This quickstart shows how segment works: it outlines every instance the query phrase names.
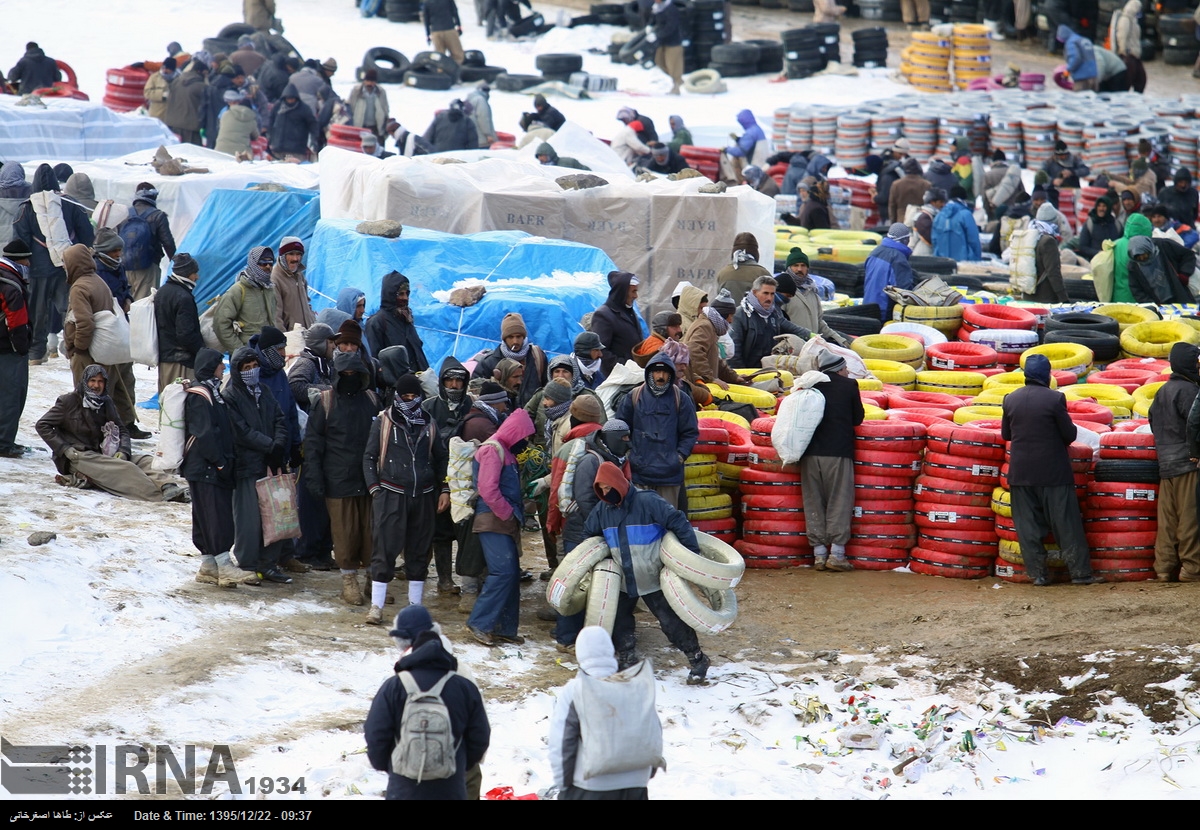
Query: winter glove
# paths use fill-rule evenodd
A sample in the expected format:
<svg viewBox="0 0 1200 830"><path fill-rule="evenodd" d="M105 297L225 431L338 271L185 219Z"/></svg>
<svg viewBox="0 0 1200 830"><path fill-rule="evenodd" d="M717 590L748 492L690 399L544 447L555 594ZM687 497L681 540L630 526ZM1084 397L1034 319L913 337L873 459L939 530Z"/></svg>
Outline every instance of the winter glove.
<svg viewBox="0 0 1200 830"><path fill-rule="evenodd" d="M296 470L301 466L303 458L301 445L297 445L292 448L290 459L290 467L292 470Z"/></svg>
<svg viewBox="0 0 1200 830"><path fill-rule="evenodd" d="M546 476L530 482L527 488L526 497L532 499L537 497L549 489L549 477Z"/></svg>

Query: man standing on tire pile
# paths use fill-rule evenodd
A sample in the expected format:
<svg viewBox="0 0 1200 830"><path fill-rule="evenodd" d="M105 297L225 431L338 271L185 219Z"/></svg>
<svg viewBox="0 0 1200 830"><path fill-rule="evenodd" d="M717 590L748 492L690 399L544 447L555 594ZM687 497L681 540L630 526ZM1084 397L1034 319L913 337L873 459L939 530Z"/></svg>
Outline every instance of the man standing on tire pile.
<svg viewBox="0 0 1200 830"><path fill-rule="evenodd" d="M585 522L584 537L603 536L623 572L623 581L615 617L613 633L619 668L623 670L637 661L635 624L632 612L639 597L658 620L661 629L673 646L685 654L689 663L688 685L699 685L705 681L710 660L701 649L696 632L682 620L666 600L660 585L659 576L662 566L659 550L663 537L670 531L689 550L699 553L699 545L685 514L666 502L657 493L633 487L615 464L606 461L598 468L594 488L600 501Z"/></svg>
<svg viewBox="0 0 1200 830"><path fill-rule="evenodd" d="M846 359L830 351L822 350L817 367L829 377L829 381L814 385L825 399L824 413L801 460L801 478L807 537L814 550L814 561L816 570L849 571L853 567L847 558L845 546L849 539L855 497L853 461L855 436L854 429L864 420L864 411L856 382L849 378Z"/></svg>
<svg viewBox="0 0 1200 830"><path fill-rule="evenodd" d="M1099 584L1105 580L1093 573L1067 449L1077 436L1077 430L1069 416L1064 395L1050 388L1050 361L1043 355L1032 355L1025 364L1025 385L1005 398L1003 403L1002 438L1009 443L1009 480L1011 487L1012 515L1027 573L1035 586L1048 586L1047 554L1043 541L1047 533L1053 532L1068 567L1073 584Z"/></svg>
<svg viewBox="0 0 1200 830"><path fill-rule="evenodd" d="M1171 377L1160 389L1150 407L1149 418L1154 437L1160 478L1158 498L1158 515L1155 554L1155 569L1159 582L1200 581L1200 528L1197 517L1197 497L1200 480L1195 453L1189 443L1189 421L1200 387L1200 347L1179 341L1170 350Z"/></svg>

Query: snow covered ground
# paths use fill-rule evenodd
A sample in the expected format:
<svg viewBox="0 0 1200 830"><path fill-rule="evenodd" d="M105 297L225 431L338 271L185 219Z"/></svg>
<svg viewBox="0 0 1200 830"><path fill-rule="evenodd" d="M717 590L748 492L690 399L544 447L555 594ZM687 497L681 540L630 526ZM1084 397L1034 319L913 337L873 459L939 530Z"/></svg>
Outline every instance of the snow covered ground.
<svg viewBox="0 0 1200 830"><path fill-rule="evenodd" d="M27 460L0 460L0 704L0 734L15 744L232 744L239 777L305 777L308 799L381 796L386 776L368 769L360 726L376 688L389 674L395 655L383 630L361 625L362 611L339 604L335 574L302 575L292 586L222 590L196 583L187 506L142 504L55 486L51 462L32 425L71 384L62 359L31 369L31 390L18 441L41 449ZM943 688L939 666L898 646L868 654L803 653L783 632L758 650L785 663L737 652L715 661L708 688L684 686L685 667L642 617L638 624L658 671L668 770L650 782L652 799L932 798L965 799L1093 798L1195 798L1200 789L1200 710L1193 695L1170 728L1157 727L1117 696L1089 723L1037 723L1039 699L984 681ZM211 0L111 1L102 5L42 0L36 13L0 30L0 55L13 64L29 39L75 67L84 90L99 100L106 68L163 56L165 43L176 38L189 50L238 16L238 3ZM544 740L555 689L572 676L573 667L540 630L526 646L488 649L463 640L462 617L435 595L430 604L485 689L494 737L484 768L484 790L508 785L519 795L543 790L551 784ZM848 104L899 92L880 72L768 85L763 78L733 79L725 96L668 98L666 76L588 54L584 69L620 77L620 92L559 104L569 118L607 138L614 132L616 109L628 103L651 114L664 129L669 113L721 132L733 127L736 111L749 106L766 126L775 107L798 101ZM337 90L345 95L362 52L387 44L411 55L425 47L420 26L361 19L348 1L280 0L288 38L307 56L338 58ZM465 3L465 48L482 48L492 64L532 73L537 52L582 50L607 43L611 29L556 30L536 43L488 44ZM391 87L391 111L408 126L423 130L435 110L464 92L434 93ZM514 133L527 96L493 92L497 127ZM837 735L848 724L861 735L864 723L889 727L876 748L844 749ZM920 747L929 757L923 776L893 772L907 751ZM58 533L48 545L30 548L25 538L41 529ZM154 374L143 367L137 372L143 399L154 386ZM541 585L525 588L523 601L533 603ZM1114 656L1097 654L1097 672ZM715 654L721 638L704 638Z"/></svg>

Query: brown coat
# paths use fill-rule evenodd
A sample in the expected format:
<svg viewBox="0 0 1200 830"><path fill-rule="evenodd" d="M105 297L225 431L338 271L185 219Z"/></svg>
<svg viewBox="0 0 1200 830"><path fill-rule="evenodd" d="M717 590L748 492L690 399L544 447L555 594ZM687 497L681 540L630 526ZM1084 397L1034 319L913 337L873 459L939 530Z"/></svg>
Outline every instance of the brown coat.
<svg viewBox="0 0 1200 830"><path fill-rule="evenodd" d="M101 452L104 424L110 421L116 424L120 433L120 450L131 458L130 439L127 429L118 414L115 405L110 397L103 410L93 410L83 407L83 392L77 391L58 397L54 406L36 422L35 428L38 434L51 450L54 462L59 472L65 474L69 472L68 461L64 454L69 447L84 451ZM81 380L80 389L84 388Z"/></svg>
<svg viewBox="0 0 1200 830"><path fill-rule="evenodd" d="M689 347L689 363L686 370L686 378L690 383L709 382L718 379L728 382L735 382L740 378L725 362L720 356L717 333L713 324L705 314L701 313L688 329L682 342Z"/></svg>
<svg viewBox="0 0 1200 830"><path fill-rule="evenodd" d="M100 311L112 311L114 303L113 294L96 272L90 250L86 245L76 244L65 250L63 258L69 287L69 312L64 324L63 334L68 358L76 352L87 352L90 348L95 330L94 315Z"/></svg>
<svg viewBox="0 0 1200 830"><path fill-rule="evenodd" d="M221 118L215 150L230 155L235 155L239 152L251 152L251 142L259 136L255 113L250 107L240 104L230 105Z"/></svg>
<svg viewBox="0 0 1200 830"><path fill-rule="evenodd" d="M145 83L143 93L146 100L149 104L149 115L160 120L165 120L167 107L169 80L158 71L151 74L150 78Z"/></svg>
<svg viewBox="0 0 1200 830"><path fill-rule="evenodd" d="M281 331L288 332L297 324L306 329L315 324L316 318L308 298L308 288L304 273L304 265L300 266L295 274L290 274L285 270L281 261L277 261L272 270L271 279L276 291L277 326Z"/></svg>
<svg viewBox="0 0 1200 830"><path fill-rule="evenodd" d="M906 208L910 205L921 206L924 202L924 193L933 186L922 176L910 174L906 174L892 184L889 194L889 214L893 222L904 223Z"/></svg>

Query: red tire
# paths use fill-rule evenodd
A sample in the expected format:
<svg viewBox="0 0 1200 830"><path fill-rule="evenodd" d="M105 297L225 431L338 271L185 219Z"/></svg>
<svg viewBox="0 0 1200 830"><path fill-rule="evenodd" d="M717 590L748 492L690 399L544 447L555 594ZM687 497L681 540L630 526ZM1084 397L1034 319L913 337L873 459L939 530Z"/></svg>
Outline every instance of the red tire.
<svg viewBox="0 0 1200 830"><path fill-rule="evenodd" d="M997 354L994 349L983 344L951 341L946 343L930 345L926 350L926 364L929 369L936 370L986 369L995 367L997 363Z"/></svg>
<svg viewBox="0 0 1200 830"><path fill-rule="evenodd" d="M751 424L751 439L753 444L760 446L772 446L771 434L775 421L774 416L757 418Z"/></svg>
<svg viewBox="0 0 1200 830"><path fill-rule="evenodd" d="M775 569L813 565L813 557L810 549L805 555L797 549L782 548L749 543L743 540L739 540L733 543L733 547L742 555L748 568Z"/></svg>
<svg viewBox="0 0 1200 830"><path fill-rule="evenodd" d="M928 427L946 422L953 423L953 411L934 407L921 407L912 406L903 408L887 410L887 421L905 421L920 424Z"/></svg>
<svg viewBox="0 0 1200 830"><path fill-rule="evenodd" d="M1136 533L1157 531L1157 515L1143 515L1132 514L1122 510L1087 510L1084 515L1084 524L1085 532L1092 533Z"/></svg>
<svg viewBox="0 0 1200 830"><path fill-rule="evenodd" d="M801 497L795 494L743 494L741 499L742 509L769 512L789 513L794 511L803 512L803 507Z"/></svg>
<svg viewBox="0 0 1200 830"><path fill-rule="evenodd" d="M924 529L919 533L919 545L926 549L979 558L998 555L998 546L999 538L994 531L973 531L947 532Z"/></svg>
<svg viewBox="0 0 1200 830"><path fill-rule="evenodd" d="M917 407L932 407L954 411L967 404L960 397L944 393L936 392L904 391L903 390L889 395L889 409L898 409L912 406Z"/></svg>
<svg viewBox="0 0 1200 830"><path fill-rule="evenodd" d="M774 473L782 473L784 466L776 451L771 446L754 445L748 454L747 463L748 468L759 472Z"/></svg>
<svg viewBox="0 0 1200 830"><path fill-rule="evenodd" d="M914 513L914 524L923 531L928 528L931 532L983 531L995 531L995 518L990 509L947 505L934 505L918 501Z"/></svg>
<svg viewBox="0 0 1200 830"><path fill-rule="evenodd" d="M856 451L853 461L855 475L861 473L901 479L911 479L916 477L921 468L921 454L912 452L884 452L876 449L868 452Z"/></svg>
<svg viewBox="0 0 1200 830"><path fill-rule="evenodd" d="M912 422L885 420L866 420L855 428L855 438L856 448L898 453L919 453L924 450L926 429L923 425Z"/></svg>
<svg viewBox="0 0 1200 830"><path fill-rule="evenodd" d="M997 558L994 568L995 576L999 579L1013 583L1030 584L1034 581L1027 573L1022 564L1012 563ZM1051 583L1064 583L1070 581L1069 573L1064 568L1048 567L1048 578Z"/></svg>
<svg viewBox="0 0 1200 830"><path fill-rule="evenodd" d="M1152 530L1121 532L1106 532L1102 533L1088 532L1084 529L1089 548L1093 550L1102 549L1107 551L1124 550L1148 550L1153 552L1157 539L1157 530Z"/></svg>
<svg viewBox="0 0 1200 830"><path fill-rule="evenodd" d="M742 540L748 543L773 547L795 551L800 550L811 551L811 546L808 542L807 538L804 534L786 533L777 531L766 533L754 532L743 530L742 535Z"/></svg>
<svg viewBox="0 0 1200 830"><path fill-rule="evenodd" d="M1089 485L1087 504L1088 510L1106 510L1123 509L1133 515L1157 514L1158 484L1137 483L1103 482L1094 481Z"/></svg>
<svg viewBox="0 0 1200 830"><path fill-rule="evenodd" d="M953 456L991 460L998 460L1004 457L1006 445L999 430L986 429L975 426L961 426L953 424L947 424L929 427L926 445L927 450Z"/></svg>
<svg viewBox="0 0 1200 830"><path fill-rule="evenodd" d="M737 530L737 520L731 517L722 519L692 521L691 524L694 529L708 534L712 534Z"/></svg>
<svg viewBox="0 0 1200 830"><path fill-rule="evenodd" d="M698 416L699 427L724 430L728 436L727 443L731 445L748 445L752 443L750 430L737 424L718 418L706 417L702 411Z"/></svg>
<svg viewBox="0 0 1200 830"><path fill-rule="evenodd" d="M1157 460L1157 454L1155 441L1153 433L1121 432L1114 431L1101 436L1099 455L1100 459L1134 459Z"/></svg>
<svg viewBox="0 0 1200 830"><path fill-rule="evenodd" d="M1156 375L1170 371L1169 360L1149 358L1125 358L1110 362L1104 371L1123 370L1130 370L1146 372Z"/></svg>
<svg viewBox="0 0 1200 830"><path fill-rule="evenodd" d="M996 556L967 556L931 549L923 548L918 546L910 552L910 559L918 558L929 564L943 565L953 567L982 568L990 569L995 562Z"/></svg>
<svg viewBox="0 0 1200 830"><path fill-rule="evenodd" d="M1148 419L1139 417L1121 421L1114 424L1113 431L1124 432L1130 432L1135 431L1141 427L1150 425Z"/></svg>
<svg viewBox="0 0 1200 830"><path fill-rule="evenodd" d="M907 564L908 558L908 550L892 548L879 548L867 545L861 545L852 543L846 546L846 554L856 570L894 570Z"/></svg>
<svg viewBox="0 0 1200 830"><path fill-rule="evenodd" d="M882 476L856 474L854 483L855 493L855 503L867 501L912 501L912 484L905 480Z"/></svg>
<svg viewBox="0 0 1200 830"><path fill-rule="evenodd" d="M1113 412L1108 407L1090 400L1067 400L1067 407L1068 413L1073 421L1080 422L1089 427L1091 423L1095 423L1107 426L1113 423Z"/></svg>
<svg viewBox="0 0 1200 830"><path fill-rule="evenodd" d="M985 578L991 575L991 567L983 568L941 565L929 563L923 560L911 557L908 566L911 571L919 574L961 579L976 579Z"/></svg>
<svg viewBox="0 0 1200 830"><path fill-rule="evenodd" d="M924 460L924 474L936 477L996 485L1000 476L1000 466L996 461L957 456L927 451Z"/></svg>
<svg viewBox="0 0 1200 830"><path fill-rule="evenodd" d="M990 329L1035 330L1039 321L1035 315L1020 307L989 303L985 304L963 304L963 327L969 330Z"/></svg>
<svg viewBox="0 0 1200 830"><path fill-rule="evenodd" d="M958 505L972 507L990 507L994 485L923 475L917 478L913 490L915 497L924 501L944 505Z"/></svg>
<svg viewBox="0 0 1200 830"><path fill-rule="evenodd" d="M1156 573L1152 566L1148 566L1144 560L1114 560L1098 560L1092 563L1092 570L1094 574L1102 576L1106 582L1143 581L1156 579Z"/></svg>
<svg viewBox="0 0 1200 830"><path fill-rule="evenodd" d="M888 393L883 391L869 390L860 389L859 394L861 400L865 403L870 403L882 409L888 409Z"/></svg>
<svg viewBox="0 0 1200 830"><path fill-rule="evenodd" d="M1114 385L1121 387L1131 394L1138 388L1153 381L1158 372L1128 369L1114 369L1110 366L1108 369L1088 375L1088 383L1094 383Z"/></svg>
<svg viewBox="0 0 1200 830"><path fill-rule="evenodd" d="M912 501L898 501L869 501L856 503L853 509L852 520L867 524L894 524L912 525L914 505Z"/></svg>
<svg viewBox="0 0 1200 830"><path fill-rule="evenodd" d="M752 466L743 470L739 487L741 493L749 495L789 495L799 497L802 493L798 475L780 472L769 472L757 469Z"/></svg>
<svg viewBox="0 0 1200 830"><path fill-rule="evenodd" d="M912 547L916 540L916 533L912 526L888 524L859 524L851 522L851 540L854 545L878 548L892 548L901 549L906 551Z"/></svg>

